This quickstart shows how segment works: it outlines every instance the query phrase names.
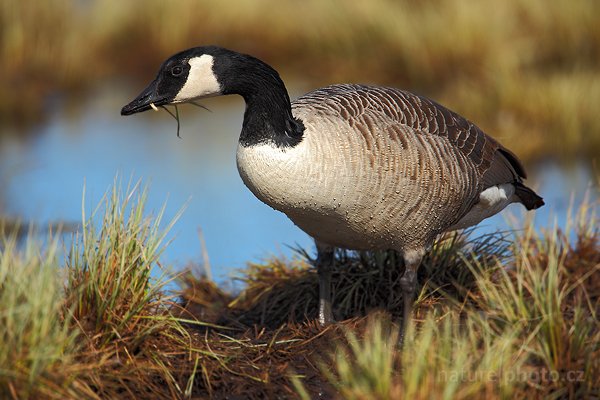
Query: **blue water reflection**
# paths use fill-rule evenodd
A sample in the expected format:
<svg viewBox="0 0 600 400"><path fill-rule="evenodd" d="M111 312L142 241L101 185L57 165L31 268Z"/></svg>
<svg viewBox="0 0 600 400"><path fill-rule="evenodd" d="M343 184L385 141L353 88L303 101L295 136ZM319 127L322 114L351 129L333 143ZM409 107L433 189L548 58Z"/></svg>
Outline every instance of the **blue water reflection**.
<svg viewBox="0 0 600 400"><path fill-rule="evenodd" d="M244 108L243 101L238 97L211 99L204 102L214 113L186 105L180 109L182 116L181 140L176 137L176 122L165 113L149 112L130 117L120 117L119 108L137 93L137 89L121 85L101 90L78 111L70 113L58 106L46 123L25 139L15 135L0 135L0 183L3 188L0 200L4 213L32 221L46 222L52 220L79 221L81 217L82 188L85 182L87 194L86 205L96 205L119 173L125 182L131 177L149 183L148 210L158 211L167 200L167 219L174 216L187 202L185 213L172 232L175 237L162 259L175 267L201 260L201 249L197 229L202 228L215 279L221 281L249 261L256 261L273 254L290 256L292 252L286 245L312 246L312 240L296 227L282 214L261 203L246 189L238 175L235 163L235 154ZM580 165L564 171L552 163L531 169L530 182L546 200L547 205L536 214L536 224L548 225L555 214L560 225L564 225L571 194L575 194L576 202L580 201L592 178L587 168ZM507 228L504 216L496 216L482 224L481 232ZM521 216L521 207L512 205L509 210Z"/></svg>

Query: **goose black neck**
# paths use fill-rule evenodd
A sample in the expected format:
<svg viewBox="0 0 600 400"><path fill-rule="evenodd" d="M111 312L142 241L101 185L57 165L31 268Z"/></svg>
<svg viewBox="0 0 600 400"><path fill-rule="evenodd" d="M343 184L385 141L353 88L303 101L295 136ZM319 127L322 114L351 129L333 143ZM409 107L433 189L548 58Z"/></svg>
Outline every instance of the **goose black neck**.
<svg viewBox="0 0 600 400"><path fill-rule="evenodd" d="M262 144L270 144L281 148L292 147L301 142L303 136L304 126L300 120L293 118L290 99L284 84L279 75L272 67L253 57L237 53L233 53L227 57L217 58L213 67L219 78L223 94L239 94L244 98L246 105L242 130L240 137L240 144L245 147Z"/></svg>

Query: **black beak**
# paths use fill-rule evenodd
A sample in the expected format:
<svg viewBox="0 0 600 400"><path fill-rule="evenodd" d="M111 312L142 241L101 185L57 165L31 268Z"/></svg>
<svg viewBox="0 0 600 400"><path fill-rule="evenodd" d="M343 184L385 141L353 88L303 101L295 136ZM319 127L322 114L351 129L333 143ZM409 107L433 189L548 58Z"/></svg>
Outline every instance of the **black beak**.
<svg viewBox="0 0 600 400"><path fill-rule="evenodd" d="M130 115L148 110L150 109L152 104L157 107L168 103L168 99L165 97L158 96L157 91L157 80L154 80L148 87L144 89L140 95L128 104L123 107L121 111L121 115Z"/></svg>

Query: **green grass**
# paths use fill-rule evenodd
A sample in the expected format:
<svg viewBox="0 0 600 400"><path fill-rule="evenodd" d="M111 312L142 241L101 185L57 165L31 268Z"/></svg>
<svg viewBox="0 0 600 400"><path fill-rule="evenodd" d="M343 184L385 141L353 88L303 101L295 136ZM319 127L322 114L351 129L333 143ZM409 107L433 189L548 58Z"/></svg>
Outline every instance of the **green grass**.
<svg viewBox="0 0 600 400"><path fill-rule="evenodd" d="M86 325L85 330L92 333L94 340L99 346L125 338L136 339L130 345L135 347L148 336L161 327L159 322L148 318L161 313L161 301L163 285L167 282L164 275L156 280L152 278L153 267L157 265L166 235L174 220L162 231L160 227L164 209L150 221L144 215L146 192L142 191L137 198L133 197L139 188L127 189L128 196L122 200L116 184L101 205L104 210L103 215L97 215L98 209L89 219L84 216L81 240L76 240L65 263L68 273L67 296L74 306L73 315L77 320ZM94 221L101 216L101 225L97 228Z"/></svg>
<svg viewBox="0 0 600 400"><path fill-rule="evenodd" d="M76 340L77 331L70 329L72 318L65 308L66 303L61 280L64 276L58 268L57 257L58 246L54 240L43 251L32 241L27 244L25 249L17 251L16 238L5 238L0 245L0 335L2 342L0 349L0 397L5 398L15 397L26 398L38 395L48 395L57 388L53 378L60 373L60 369L73 361L73 357L78 348Z"/></svg>
<svg viewBox="0 0 600 400"><path fill-rule="evenodd" d="M295 260L272 259L239 273L245 288L239 293L227 293L209 280L185 271L177 277L182 289L178 297L164 292L168 276L161 273L160 255L167 245L166 234L173 222L163 222L163 211L148 216L144 206L146 191L138 184L121 191L119 181L89 216L84 214L81 231L64 258L59 257L60 245L52 237L42 245L31 237L3 236L0 247L0 397L56 399L140 398L273 397L376 399L413 398L419 399L590 398L600 390L600 251L597 204L582 204L564 229L526 230L475 237L472 232L450 234L438 241L425 260L418 277L420 291L414 316L401 348L397 347L398 321L402 311L395 252L366 253L337 252L333 276L337 323L322 330L314 321L318 282L309 255L300 249Z"/></svg>
<svg viewBox="0 0 600 400"><path fill-rule="evenodd" d="M46 246L37 245L33 238L27 238L19 246L16 233L0 242L0 337L4 338L0 351L0 398L115 398L122 392L148 397L171 394L177 391L169 370L159 362L157 343L166 338L179 338L183 329L170 313L169 300L162 290L166 280L152 278L151 273L159 265L158 258L164 248L164 233L160 228L162 211L152 219L144 214L145 191L135 186L122 193L115 184L114 190L108 194L89 219L84 216L81 236L75 238L64 263L59 263L57 253L59 247L54 239Z"/></svg>
<svg viewBox="0 0 600 400"><path fill-rule="evenodd" d="M402 1L376 0L367 2L313 1L298 3L294 1L245 0L234 3L184 0L171 8L161 0L124 2L115 0L32 2L9 0L0 3L0 84L15 94L0 98L0 115L5 122L27 123L43 117L45 95L64 91L69 99L111 79L135 79L140 87L148 82L166 57L184 48L204 44L219 44L261 57L281 71L288 82L295 82L306 89L334 82L364 82L399 86L430 96L469 118L528 160L538 160L549 157L573 161L582 156L592 158L600 151L600 124L596 115L596 105L600 103L600 25L596 22L600 7L595 0L528 0L491 1L453 0Z"/></svg>

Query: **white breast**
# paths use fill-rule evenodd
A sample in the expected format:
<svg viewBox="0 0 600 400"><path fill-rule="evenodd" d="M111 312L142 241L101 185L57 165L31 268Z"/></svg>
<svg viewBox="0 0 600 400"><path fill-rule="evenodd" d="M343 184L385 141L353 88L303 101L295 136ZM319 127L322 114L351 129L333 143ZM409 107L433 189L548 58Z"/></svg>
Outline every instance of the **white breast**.
<svg viewBox="0 0 600 400"><path fill-rule="evenodd" d="M246 147L240 144L237 151L237 164L240 175L247 187L262 201L287 215L293 222L310 235L323 242L349 248L371 248L376 247L377 235L369 235L366 231L366 223L362 216L368 217L368 211L359 209L372 197L371 191L358 189L356 183L362 181L350 164L356 164L351 152L343 149L343 140L336 136L334 127L326 127L321 122L321 128L329 128L329 135L316 135L308 123L306 135L298 145L283 149L267 144L256 145Z"/></svg>
<svg viewBox="0 0 600 400"><path fill-rule="evenodd" d="M299 205L314 196L314 192L309 191L307 186L308 180L304 178L308 172L309 159L307 160L306 144L305 140L295 147L283 149L270 144L263 144L246 147L242 145L238 145L237 156L237 164L240 175L247 187L261 200L274 208L284 212L290 207Z"/></svg>

